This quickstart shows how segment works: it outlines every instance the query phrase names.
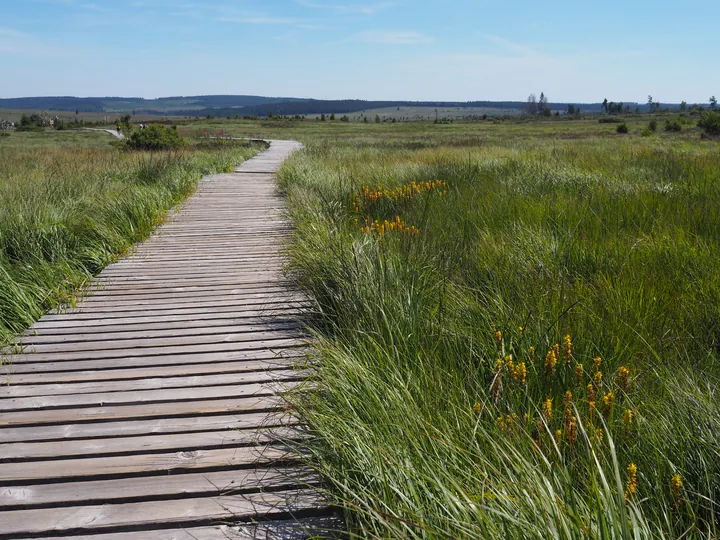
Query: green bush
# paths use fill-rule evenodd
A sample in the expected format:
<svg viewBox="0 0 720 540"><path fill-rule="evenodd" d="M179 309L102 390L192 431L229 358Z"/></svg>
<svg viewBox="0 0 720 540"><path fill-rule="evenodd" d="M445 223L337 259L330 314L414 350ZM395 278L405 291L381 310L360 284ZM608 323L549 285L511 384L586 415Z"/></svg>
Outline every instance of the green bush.
<svg viewBox="0 0 720 540"><path fill-rule="evenodd" d="M37 114L33 114L29 116L27 114L23 114L20 122L17 128L16 127L17 131L31 132L39 132L43 131L43 120L41 116Z"/></svg>
<svg viewBox="0 0 720 540"><path fill-rule="evenodd" d="M682 126L678 120L673 120L667 119L665 123L664 130L667 131L674 132L678 132L682 131Z"/></svg>
<svg viewBox="0 0 720 540"><path fill-rule="evenodd" d="M704 129L705 134L712 136L720 135L720 113L716 112L704 112L701 114L701 118L697 125Z"/></svg>
<svg viewBox="0 0 720 540"><path fill-rule="evenodd" d="M658 127L658 124L656 119L652 119L649 123L648 127L652 132L656 132Z"/></svg>
<svg viewBox="0 0 720 540"><path fill-rule="evenodd" d="M149 150L153 151L178 149L187 146L187 140L179 134L175 126L169 127L157 124L151 124L145 129L133 132L126 140L125 144L127 148L135 150Z"/></svg>
<svg viewBox="0 0 720 540"><path fill-rule="evenodd" d="M621 134L625 134L629 133L629 128L626 122L622 122L624 123L619 124L616 129L617 133Z"/></svg>
<svg viewBox="0 0 720 540"><path fill-rule="evenodd" d="M641 130L640 135L644 137L647 137L652 135L654 131L648 126L647 126Z"/></svg>

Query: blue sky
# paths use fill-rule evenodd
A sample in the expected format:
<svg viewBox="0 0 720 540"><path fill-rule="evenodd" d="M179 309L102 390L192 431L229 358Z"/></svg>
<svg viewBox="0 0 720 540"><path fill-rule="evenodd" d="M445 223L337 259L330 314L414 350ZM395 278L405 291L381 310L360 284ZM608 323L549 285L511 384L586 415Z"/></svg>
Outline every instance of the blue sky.
<svg viewBox="0 0 720 540"><path fill-rule="evenodd" d="M0 97L51 95L105 96L110 95L150 97L204 94L251 94L295 97L430 100L524 100L530 92L544 92L554 101L597 102L603 99L644 102L649 94L661 102L706 102L711 94L720 95L718 4L711 0L687 0L683 4L666 0L549 1L499 0L205 0L0 0Z"/></svg>

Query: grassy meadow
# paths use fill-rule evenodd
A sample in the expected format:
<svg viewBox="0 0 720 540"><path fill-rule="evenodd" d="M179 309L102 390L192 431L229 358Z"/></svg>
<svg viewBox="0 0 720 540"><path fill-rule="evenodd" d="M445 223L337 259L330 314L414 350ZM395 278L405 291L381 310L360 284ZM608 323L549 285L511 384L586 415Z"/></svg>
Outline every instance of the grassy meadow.
<svg viewBox="0 0 720 540"><path fill-rule="evenodd" d="M309 426L308 462L325 477L328 492L343 509L352 534L373 538L717 538L720 491L720 410L718 406L720 319L720 143L701 139L698 130L639 136L648 119L631 122L629 137L598 121L375 126L287 127L306 143L306 150L292 157L279 174L297 230L290 251L290 272L316 305L308 320L318 344L311 358L318 369L313 384L292 398Z"/></svg>
<svg viewBox="0 0 720 540"><path fill-rule="evenodd" d="M720 526L720 410L717 403L720 380L720 142L702 138L692 121L677 132L658 131L641 135L650 118L630 116L627 136L597 119L505 119L441 124L202 119L183 123L181 133L301 140L307 146L285 164L278 175L296 231L288 248L289 274L314 303L306 321L317 345L308 357L317 371L312 383L289 397L304 419L309 435L301 449L344 514L352 538L718 538ZM69 132L52 134L16 133L0 139L0 339L6 340L50 308L69 300L84 282L160 223L167 209L191 193L202 173L227 170L258 148L190 149L173 153L122 153L101 133Z"/></svg>
<svg viewBox="0 0 720 540"><path fill-rule="evenodd" d="M47 131L39 133L16 133L0 139L0 343L5 343L50 309L72 300L76 291L94 275L124 252L134 243L146 237L162 221L167 210L191 194L202 176L210 173L230 171L239 163L258 152L261 146L219 145L215 148L192 146L182 151L149 153L121 151L107 133L80 131Z"/></svg>

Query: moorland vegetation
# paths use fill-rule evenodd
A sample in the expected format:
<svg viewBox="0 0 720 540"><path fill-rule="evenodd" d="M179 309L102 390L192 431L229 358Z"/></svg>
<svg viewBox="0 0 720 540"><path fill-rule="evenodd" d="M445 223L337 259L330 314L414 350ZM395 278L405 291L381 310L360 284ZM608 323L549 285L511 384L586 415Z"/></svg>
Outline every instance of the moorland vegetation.
<svg viewBox="0 0 720 540"><path fill-rule="evenodd" d="M311 436L302 448L326 481L328 492L344 508L350 529L361 536L377 538L665 538L717 537L720 494L720 411L718 407L720 320L720 224L716 210L720 202L720 145L700 138L701 128L672 129L640 138L640 123L625 119L629 134L618 136L612 126L593 129L587 122L561 129L551 122L516 127L487 124L461 134L462 125L424 127L411 134L389 125L382 136L307 137L307 150L293 157L280 173L296 228L290 272L316 305L309 321L318 344L311 359L318 372L311 385L293 397Z"/></svg>
<svg viewBox="0 0 720 540"><path fill-rule="evenodd" d="M306 121L281 118L245 120L206 119L179 126L177 136L200 132L260 138L296 138L307 145L282 168L279 178L296 231L288 249L289 275L313 302L306 321L316 343L308 358L316 372L311 383L288 396L304 419L308 437L295 442L324 480L324 491L339 504L352 535L374 538L708 538L718 536L720 489L720 411L718 407L720 328L720 217L720 150L717 112L618 115L620 122L606 124L582 115L441 123ZM18 133L0 142L0 315L5 336L20 330L46 309L71 298L77 287L162 220L165 210L191 192L200 173L226 169L254 151L218 141L217 152L191 145L179 151L127 151L111 145L81 147L97 133ZM682 129L658 129L676 121Z"/></svg>

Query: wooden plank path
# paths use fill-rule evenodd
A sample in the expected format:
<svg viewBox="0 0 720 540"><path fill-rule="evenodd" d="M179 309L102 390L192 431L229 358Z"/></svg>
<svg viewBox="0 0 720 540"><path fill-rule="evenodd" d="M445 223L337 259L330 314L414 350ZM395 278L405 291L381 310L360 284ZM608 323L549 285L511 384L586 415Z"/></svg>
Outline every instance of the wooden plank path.
<svg viewBox="0 0 720 540"><path fill-rule="evenodd" d="M302 355L303 340L296 317L304 301L283 279L281 249L288 227L283 216L284 200L276 194L274 175L284 159L301 145L290 141L272 141L269 149L238 167L235 173L213 175L203 180L194 196L129 257L109 266L93 281L88 295L67 313L46 315L21 337L21 350L11 351L10 363L3 366L0 393L0 539L73 537L88 540L127 540L261 538L305 538L329 511L311 488L316 480L279 441L298 436L293 417L285 412L280 393L304 377L292 366Z"/></svg>

